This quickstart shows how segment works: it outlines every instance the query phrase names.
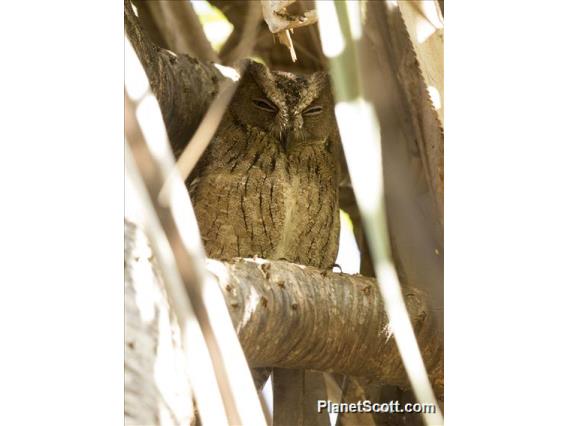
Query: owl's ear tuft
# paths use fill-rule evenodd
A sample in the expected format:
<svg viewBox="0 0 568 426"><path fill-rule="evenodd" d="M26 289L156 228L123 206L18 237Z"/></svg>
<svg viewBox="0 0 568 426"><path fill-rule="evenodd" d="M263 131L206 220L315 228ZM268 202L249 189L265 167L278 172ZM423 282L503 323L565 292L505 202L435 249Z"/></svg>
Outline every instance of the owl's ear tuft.
<svg viewBox="0 0 568 426"><path fill-rule="evenodd" d="M312 74L311 79L311 84L315 86L318 92L325 90L331 90L331 78L329 73L323 71L319 71Z"/></svg>
<svg viewBox="0 0 568 426"><path fill-rule="evenodd" d="M328 73L324 71L318 71L314 73L313 74L313 80L314 82L330 84L330 78L329 73Z"/></svg>
<svg viewBox="0 0 568 426"><path fill-rule="evenodd" d="M263 81L269 78L270 72L268 68L263 64L255 61L251 59L243 59L240 64L243 68L243 75L247 75L252 77L258 81Z"/></svg>

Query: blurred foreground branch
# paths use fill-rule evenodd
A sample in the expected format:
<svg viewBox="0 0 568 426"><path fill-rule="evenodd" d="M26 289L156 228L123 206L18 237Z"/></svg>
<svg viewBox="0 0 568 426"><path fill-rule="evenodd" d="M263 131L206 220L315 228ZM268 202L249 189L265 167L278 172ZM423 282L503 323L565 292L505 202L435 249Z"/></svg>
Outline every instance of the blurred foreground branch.
<svg viewBox="0 0 568 426"><path fill-rule="evenodd" d="M436 396L428 372L428 364L421 353L421 346L412 313L407 305L406 295L407 289L401 287L394 265L391 248L386 214L380 127L371 103L366 99L359 66L360 59L357 47L363 30L361 11L356 3L340 2L335 3L317 2L317 8L321 18L319 22L324 52L330 61L330 72L334 86L336 98L335 110L349 172L371 254L379 288L398 349L418 402L436 405ZM423 413L425 424L438 425L444 421L437 408L435 413ZM353 128L353 121L361 121L357 132Z"/></svg>
<svg viewBox="0 0 568 426"><path fill-rule="evenodd" d="M180 329L176 318L171 313L163 281L158 271L156 259L152 255L145 235L133 223L125 222L124 254L125 292L125 339L124 343L125 377L124 393L125 407L125 425L158 424L174 424L195 425L196 420L188 372L185 368Z"/></svg>

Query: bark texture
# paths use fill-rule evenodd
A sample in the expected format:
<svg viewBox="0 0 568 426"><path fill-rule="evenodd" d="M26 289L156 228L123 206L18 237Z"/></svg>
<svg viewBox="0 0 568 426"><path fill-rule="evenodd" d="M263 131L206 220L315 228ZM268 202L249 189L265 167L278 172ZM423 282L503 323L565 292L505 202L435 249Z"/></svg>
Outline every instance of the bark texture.
<svg viewBox="0 0 568 426"><path fill-rule="evenodd" d="M172 316L162 280L147 240L141 229L130 222L125 222L124 260L125 292L125 420L125 425L150 425L167 424L182 425L195 424L192 394L184 367L184 357L177 320Z"/></svg>
<svg viewBox="0 0 568 426"><path fill-rule="evenodd" d="M364 27L363 37L358 47L366 97L373 105L380 123L385 185L386 206L393 257L402 286L415 286L427 292L432 298L432 307L442 330L443 326L443 205L443 132L430 101L401 13L397 8L390 10L385 2L369 2Z"/></svg>
<svg viewBox="0 0 568 426"><path fill-rule="evenodd" d="M402 285L417 287L430 296L430 308L441 333L443 333L443 177L443 132L427 92L419 62L413 50L406 23L398 8L391 8L384 2L367 2L363 36L357 46L366 97L373 105L380 122L386 197L386 206L393 259ZM365 384L362 380L348 380L343 399L347 402L360 398L380 402L394 401L415 402L411 391L388 385ZM341 207L349 213L354 223L355 234L361 251L361 272L368 276L374 273L368 249L360 224L359 213L351 191L346 186L341 193ZM371 415L376 425L413 426L423 424L421 416L416 414L400 415L383 413ZM339 414L339 425L365 425L371 416L360 414Z"/></svg>
<svg viewBox="0 0 568 426"><path fill-rule="evenodd" d="M209 106L219 91L219 85L225 78L212 63L199 60L185 54L178 54L160 47L148 38L132 8L130 1L125 0L125 31L144 68L150 82L151 88L158 101L174 154L178 157L187 144L199 125Z"/></svg>
<svg viewBox="0 0 568 426"><path fill-rule="evenodd" d="M208 269L216 275L224 291L233 321L250 365L256 367L304 368L361 377L404 387L408 386L406 375L389 328L389 323L375 279L361 276L329 272L282 261L268 261L261 259L238 259L230 262L208 260ZM407 287L404 291L405 301L426 365L438 394L442 394L443 342L428 305L428 298L421 290Z"/></svg>
<svg viewBox="0 0 568 426"><path fill-rule="evenodd" d="M260 259L236 259L227 263L210 259L206 262L208 271L215 275L221 287L241 344L251 367L271 367L318 370L359 377L363 383L383 383L405 387L409 384L394 341L391 335L386 314L375 280L367 277L324 271L282 261L269 261ZM126 343L126 370L134 375L129 395L136 396L140 389L154 389L156 385L153 374L156 358L156 346L171 339L173 329L175 353L180 350L176 320L170 312L160 273L156 264L148 241L138 226L126 221L125 226ZM404 293L406 304L431 378L438 396L443 396L443 341L429 312L427 297L418 289L407 289ZM145 306L146 317L153 320L141 320L140 306ZM190 391L180 384L177 394ZM146 341L141 348L135 339L142 339ZM179 366L179 358L176 354L174 364ZM140 361L140 356L151 357L145 361ZM161 328L157 325L159 321L165 321ZM139 354L131 352L138 347ZM190 402L189 392L186 401Z"/></svg>

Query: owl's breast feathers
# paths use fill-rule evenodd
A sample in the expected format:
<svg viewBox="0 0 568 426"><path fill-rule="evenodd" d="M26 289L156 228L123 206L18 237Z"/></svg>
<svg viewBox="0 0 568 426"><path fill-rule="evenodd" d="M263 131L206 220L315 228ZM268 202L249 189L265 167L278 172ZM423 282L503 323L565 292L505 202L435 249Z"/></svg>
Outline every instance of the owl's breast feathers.
<svg viewBox="0 0 568 426"><path fill-rule="evenodd" d="M198 170L189 183L190 193L206 250L209 257L225 259L258 256L271 259L283 259L302 264L324 268L332 267L337 254L339 241L338 177L335 162L331 155L323 150L308 146L291 154L286 154L274 143L249 139L246 144L233 143L228 139L215 141L198 165Z"/></svg>

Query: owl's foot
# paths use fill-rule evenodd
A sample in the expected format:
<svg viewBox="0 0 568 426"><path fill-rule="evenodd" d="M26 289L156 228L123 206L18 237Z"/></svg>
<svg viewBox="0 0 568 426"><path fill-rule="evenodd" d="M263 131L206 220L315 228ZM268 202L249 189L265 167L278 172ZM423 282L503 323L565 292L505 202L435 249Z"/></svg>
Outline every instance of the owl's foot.
<svg viewBox="0 0 568 426"><path fill-rule="evenodd" d="M343 273L341 266L338 264L335 263L331 265L321 266L320 267L321 271L322 270L323 275L327 276L328 273L332 272L336 272ZM333 268L339 268L339 271L338 271Z"/></svg>
<svg viewBox="0 0 568 426"><path fill-rule="evenodd" d="M338 272L334 270L335 267L339 268L339 272L343 274L342 269L340 265L336 263L334 263L331 268L333 272Z"/></svg>

